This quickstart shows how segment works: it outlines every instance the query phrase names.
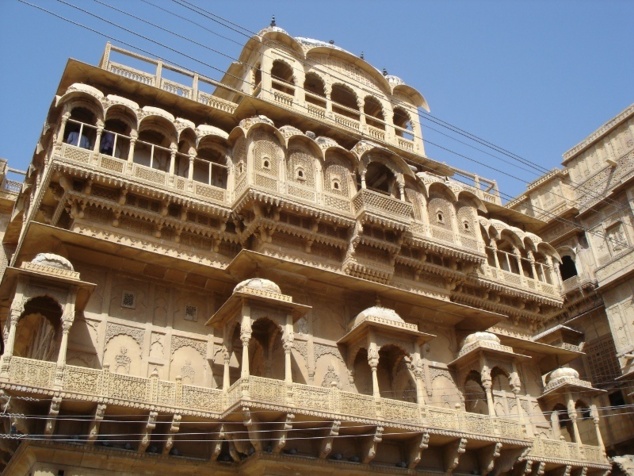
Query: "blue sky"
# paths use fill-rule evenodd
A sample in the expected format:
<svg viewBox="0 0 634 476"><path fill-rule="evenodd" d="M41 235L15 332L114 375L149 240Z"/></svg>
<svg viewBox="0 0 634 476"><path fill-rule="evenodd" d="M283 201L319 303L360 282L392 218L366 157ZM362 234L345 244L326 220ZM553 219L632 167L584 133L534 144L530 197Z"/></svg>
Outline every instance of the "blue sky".
<svg viewBox="0 0 634 476"><path fill-rule="evenodd" d="M599 1L390 1L298 1L108 0L109 4L140 18L134 19L98 3L104 0L23 0L102 33L105 37L15 0L0 0L0 60L3 66L0 93L0 157L8 159L11 167L26 169L68 57L97 65L108 37L139 47L158 57L218 80L232 58L237 58L246 38L243 28L254 33L269 25L272 15L290 35L335 41L338 46L358 55L363 51L365 59L380 70L384 68L424 94L430 106L432 115L484 139L548 170L560 165L562 154L634 101L634 2L625 0ZM497 153L497 158L454 141L467 139L424 119L422 123L428 157L497 180L503 196L516 196L539 174L536 170ZM68 6L75 5L145 37L150 38L197 59L197 62ZM230 29L186 7L185 1L236 24ZM203 45L199 46L141 22L146 20ZM195 25L176 16L182 16L202 26Z"/></svg>

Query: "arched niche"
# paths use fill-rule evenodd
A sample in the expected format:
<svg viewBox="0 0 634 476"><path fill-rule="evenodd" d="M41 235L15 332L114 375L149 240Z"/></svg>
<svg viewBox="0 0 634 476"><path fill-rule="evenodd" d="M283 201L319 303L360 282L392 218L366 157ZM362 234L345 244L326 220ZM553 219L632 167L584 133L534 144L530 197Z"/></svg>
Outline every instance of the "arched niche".
<svg viewBox="0 0 634 476"><path fill-rule="evenodd" d="M56 361L59 352L62 332L62 308L56 300L48 296L38 296L28 300L24 306L24 310L17 324L15 342L13 352L14 356L49 361Z"/></svg>
<svg viewBox="0 0 634 476"><path fill-rule="evenodd" d="M183 346L172 353L170 365L169 378L173 382L179 376L183 384L202 386L208 385L210 369L206 359L197 350L190 346Z"/></svg>
<svg viewBox="0 0 634 476"><path fill-rule="evenodd" d="M464 386L465 408L467 412L475 413L485 415L489 415L489 409L488 407L486 393L481 381L480 373L472 370L467 376L465 380Z"/></svg>
<svg viewBox="0 0 634 476"><path fill-rule="evenodd" d="M132 337L126 334L122 334L112 337L106 344L103 359L103 366L109 366L110 372L136 376L144 376L143 372L141 354L141 348L138 342Z"/></svg>

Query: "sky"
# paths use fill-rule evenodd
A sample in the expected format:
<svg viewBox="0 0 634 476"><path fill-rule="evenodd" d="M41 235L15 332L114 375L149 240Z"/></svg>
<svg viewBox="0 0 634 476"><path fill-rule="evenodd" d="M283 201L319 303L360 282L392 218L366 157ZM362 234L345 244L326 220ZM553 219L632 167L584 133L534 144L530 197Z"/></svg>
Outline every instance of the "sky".
<svg viewBox="0 0 634 476"><path fill-rule="evenodd" d="M336 42L337 46L360 56L380 70L385 69L422 93L431 108L431 116L422 112L422 126L428 157L497 181L503 199L516 196L543 172L560 166L563 153L634 102L634 2L628 0L436 1L323 0L319 2L255 0L208 1L193 0L0 0L0 154L14 169L27 169L68 57L96 66L108 41L128 49L140 48L144 55L157 57L215 79L237 58L247 38L269 25L274 14L277 25L293 36ZM478 143L455 131L455 127L481 139ZM483 141L503 149L507 153L493 152ZM451 125L454 130L438 124L439 119Z"/></svg>

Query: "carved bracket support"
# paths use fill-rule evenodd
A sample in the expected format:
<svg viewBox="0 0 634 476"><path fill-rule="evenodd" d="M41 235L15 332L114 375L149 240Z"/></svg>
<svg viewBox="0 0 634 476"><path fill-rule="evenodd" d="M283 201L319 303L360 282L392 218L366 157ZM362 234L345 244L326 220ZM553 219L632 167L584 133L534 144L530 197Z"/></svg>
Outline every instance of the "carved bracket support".
<svg viewBox="0 0 634 476"><path fill-rule="evenodd" d="M94 417L91 423L89 431L87 440L89 444L94 444L98 436L100 424L104 417L107 406L107 404L99 403L96 408Z"/></svg>
<svg viewBox="0 0 634 476"><path fill-rule="evenodd" d="M174 439L180 428L180 424L181 422L182 416L176 413L173 417L172 422L169 429L169 433L163 450L163 454L168 454L172 448L174 443Z"/></svg>
<svg viewBox="0 0 634 476"><path fill-rule="evenodd" d="M409 459L408 468L413 469L416 467L421 460L422 454L423 451L428 448L429 444L430 435L428 432L424 432L417 437L411 447L409 453Z"/></svg>
<svg viewBox="0 0 634 476"><path fill-rule="evenodd" d="M443 453L444 455L445 472L450 473L458 466L461 455L466 452L467 438L462 438L445 445Z"/></svg>
<svg viewBox="0 0 634 476"><path fill-rule="evenodd" d="M285 420L282 424L280 429L276 431L274 437L276 441L273 447L273 453L280 453L284 448L286 444L288 431L292 429L293 423L295 416L294 414L287 414Z"/></svg>
<svg viewBox="0 0 634 476"><path fill-rule="evenodd" d="M375 430L375 434L371 437L365 442L363 461L364 464L369 464L375 457L378 444L382 441L382 437L384 430L384 428L378 425Z"/></svg>
<svg viewBox="0 0 634 476"><path fill-rule="evenodd" d="M486 446L480 449L478 453L478 458L480 466L480 474L487 475L493 471L496 459L500 456L501 453L502 443L497 443Z"/></svg>
<svg viewBox="0 0 634 476"><path fill-rule="evenodd" d="M326 459L332 450L332 445L334 438L339 435L339 430L341 425L341 421L333 421L331 426L329 432L326 437L322 440L319 457L322 459Z"/></svg>
<svg viewBox="0 0 634 476"><path fill-rule="evenodd" d="M138 449L138 453L144 453L149 445L151 439L151 435L156 426L156 419L158 415L157 411L153 411L149 413L147 422L143 431L143 435L139 444Z"/></svg>
<svg viewBox="0 0 634 476"><path fill-rule="evenodd" d="M53 434L57 418L61 407L62 397L54 396L51 401L51 403L45 427L45 437L50 438Z"/></svg>
<svg viewBox="0 0 634 476"><path fill-rule="evenodd" d="M244 424L248 431L249 439L251 444L256 451L262 451L262 447L260 437L261 434L259 422L255 419L248 407L242 407L243 416L243 420ZM244 451L239 447L238 442L235 442L237 447L239 451L245 454L249 454L249 450Z"/></svg>

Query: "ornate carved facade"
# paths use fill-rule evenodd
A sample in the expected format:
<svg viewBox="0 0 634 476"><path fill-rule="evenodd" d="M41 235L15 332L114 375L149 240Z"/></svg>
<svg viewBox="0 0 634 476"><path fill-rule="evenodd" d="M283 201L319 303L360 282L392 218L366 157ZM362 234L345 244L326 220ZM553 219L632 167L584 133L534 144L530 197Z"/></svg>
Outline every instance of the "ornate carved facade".
<svg viewBox="0 0 634 476"><path fill-rule="evenodd" d="M397 77L382 74L363 60L331 44L291 36L274 26L252 37L220 83L135 54L152 72L125 66L131 54L108 45L99 67L69 60L3 242L12 255L0 285L0 311L5 345L0 368L4 432L2 456L10 474L113 473L126 466L131 474L210 472L214 474L333 474L598 474L608 470L594 398L602 393L565 364L581 356L579 346L543 342L533 336L563 308L559 253L528 226L536 220L502 206L494 182L475 180L470 186L453 179L454 169L425 155L418 108L428 108L424 97ZM169 69L192 81L182 85L163 77Z"/></svg>
<svg viewBox="0 0 634 476"><path fill-rule="evenodd" d="M584 357L571 363L589 381L607 393L598 400L611 418L605 420L601 428L609 455L634 454L634 419L627 407L633 403L632 382L634 375L634 104L623 111L564 154L563 168L554 170L532 183L524 194L508 205L540 220L532 229L554 246L562 259L560 267L565 300L563 310L544 323L541 333L544 339L563 343L584 340Z"/></svg>

